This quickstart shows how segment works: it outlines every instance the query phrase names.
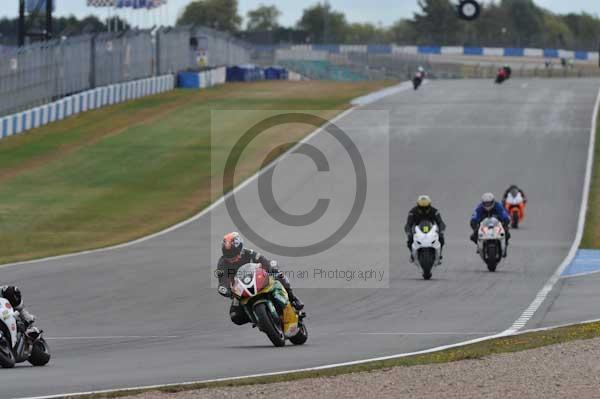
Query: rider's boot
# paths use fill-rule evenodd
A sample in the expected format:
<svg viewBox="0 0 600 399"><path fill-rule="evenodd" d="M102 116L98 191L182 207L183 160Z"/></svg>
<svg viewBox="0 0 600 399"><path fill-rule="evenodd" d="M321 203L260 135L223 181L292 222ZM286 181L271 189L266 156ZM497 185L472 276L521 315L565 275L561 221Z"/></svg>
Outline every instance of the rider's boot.
<svg viewBox="0 0 600 399"><path fill-rule="evenodd" d="M291 292L288 292L288 295L291 303L294 308L298 311L302 310L304 307L304 305L302 301Z"/></svg>

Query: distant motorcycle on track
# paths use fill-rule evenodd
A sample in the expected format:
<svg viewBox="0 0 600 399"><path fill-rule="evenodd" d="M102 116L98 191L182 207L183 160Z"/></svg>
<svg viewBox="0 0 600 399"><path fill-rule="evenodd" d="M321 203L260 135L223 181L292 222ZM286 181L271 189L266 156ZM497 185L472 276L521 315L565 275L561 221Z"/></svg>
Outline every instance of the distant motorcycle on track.
<svg viewBox="0 0 600 399"><path fill-rule="evenodd" d="M424 279L427 280L431 279L433 267L439 264L441 252L441 245L439 241L439 233L438 226L428 221L422 221L419 225L414 227L414 231L412 247L412 254L416 264L422 269L422 274Z"/></svg>
<svg viewBox="0 0 600 399"><path fill-rule="evenodd" d="M478 231L478 240L477 244L478 248L478 252L490 272L495 272L498 264L501 260L506 249L506 244L505 237L506 233L502 224L496 217L491 217L483 220L480 224Z"/></svg>
<svg viewBox="0 0 600 399"><path fill-rule="evenodd" d="M288 295L284 287L264 270L260 264L249 263L239 268L231 284L231 291L235 299L239 301L252 323L253 327L258 327L261 332L265 333L274 346L281 347L285 345L285 341L289 340L293 345L302 345L308 340L308 333L304 321L305 313L294 309L289 300Z"/></svg>
<svg viewBox="0 0 600 399"><path fill-rule="evenodd" d="M12 306L8 300L0 297L0 366L3 368L10 368L14 367L16 363L28 362L34 366L45 366L49 361L51 356L48 345L43 337L43 332L34 327L27 328L20 319L19 314Z"/></svg>
<svg viewBox="0 0 600 399"><path fill-rule="evenodd" d="M507 80L510 79L512 73L512 69L507 65L499 69L496 76L495 83L497 84L501 84Z"/></svg>
<svg viewBox="0 0 600 399"><path fill-rule="evenodd" d="M517 229L524 218L525 214L525 200L520 192L516 189L509 192L504 202L504 206L511 218L511 227Z"/></svg>
<svg viewBox="0 0 600 399"><path fill-rule="evenodd" d="M413 84L414 90L418 90L418 89L421 85L423 81L423 79L422 75L418 74L413 78Z"/></svg>

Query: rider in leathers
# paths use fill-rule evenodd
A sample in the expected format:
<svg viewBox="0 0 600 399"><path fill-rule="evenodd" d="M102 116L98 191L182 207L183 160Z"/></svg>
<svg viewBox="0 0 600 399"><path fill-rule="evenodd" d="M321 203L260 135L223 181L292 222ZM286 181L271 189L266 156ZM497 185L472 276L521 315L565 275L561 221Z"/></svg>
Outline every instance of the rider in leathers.
<svg viewBox="0 0 600 399"><path fill-rule="evenodd" d="M279 271L276 261L268 259L252 249L244 248L241 236L235 231L224 236L222 247L223 256L218 260L217 272L219 280L219 286L218 291L221 295L233 299L230 309L230 315L232 322L238 325L242 325L250 321L245 312L240 305L238 300L232 296L230 289L230 282L236 274L238 269L242 266L249 263L260 263L264 269L283 285L287 292L290 301L293 307L297 310L303 309L304 305L294 294L287 278L284 274Z"/></svg>
<svg viewBox="0 0 600 399"><path fill-rule="evenodd" d="M440 260L443 258L442 253L445 242L444 233L446 226L442 219L440 212L435 208L431 206L431 200L429 196L425 195L420 195L417 200L417 206L414 207L409 211L406 223L404 229L407 236L407 243L410 253L410 261L415 262L412 254L412 250L414 227L418 225L423 221L429 221L436 224L438 227L439 241L441 246L440 251Z"/></svg>
<svg viewBox="0 0 600 399"><path fill-rule="evenodd" d="M25 308L23 303L22 296L20 289L15 286L5 285L0 287L0 297L1 297L9 301L13 308L15 310L19 312L19 316L21 320L25 325L26 328L33 324L35 320L35 316L28 312Z"/></svg>
<svg viewBox="0 0 600 399"><path fill-rule="evenodd" d="M501 203L495 200L494 194L488 192L488 193L483 194L481 202L476 208L473 213L470 220L470 225L473 231L470 240L477 244L477 235L480 223L485 219L491 217L496 217L503 225L505 232L505 237L506 249L502 256L507 257L507 250L510 237L509 225L510 223L510 217Z"/></svg>
<svg viewBox="0 0 600 399"><path fill-rule="evenodd" d="M523 190L517 186L513 184L514 185L509 186L507 190L504 193L503 198L503 202L505 202L507 200L508 194L515 190L521 194L524 203L527 203L527 197Z"/></svg>

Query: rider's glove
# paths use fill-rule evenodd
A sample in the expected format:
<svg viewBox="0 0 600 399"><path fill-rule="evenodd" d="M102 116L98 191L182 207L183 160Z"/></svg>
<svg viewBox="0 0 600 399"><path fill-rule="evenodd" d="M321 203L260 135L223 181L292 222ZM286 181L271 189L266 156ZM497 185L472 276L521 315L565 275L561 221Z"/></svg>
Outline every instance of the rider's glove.
<svg viewBox="0 0 600 399"><path fill-rule="evenodd" d="M223 295L221 296L229 297L230 295L228 289L224 286L219 286L218 289L219 294Z"/></svg>

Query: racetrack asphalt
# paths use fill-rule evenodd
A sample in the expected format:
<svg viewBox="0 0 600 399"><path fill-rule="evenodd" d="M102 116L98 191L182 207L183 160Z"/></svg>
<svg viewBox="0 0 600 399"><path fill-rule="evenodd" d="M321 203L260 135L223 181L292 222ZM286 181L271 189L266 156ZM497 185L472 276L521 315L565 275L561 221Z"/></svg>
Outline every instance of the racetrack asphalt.
<svg viewBox="0 0 600 399"><path fill-rule="evenodd" d="M22 366L0 372L0 399L218 378L308 367L425 349L501 332L512 325L565 258L576 232L592 116L599 80L537 80L509 81L500 87L485 80L434 81L415 92L405 91L362 108L378 112L351 112L337 122L358 147L367 167L368 185L366 206L355 228L338 245L309 259L322 265L363 266L387 272L381 288L305 288L345 282L292 281L308 312L309 341L302 347L273 348L264 335L248 326L234 326L227 315L228 304L210 284L222 234L233 227L223 204L193 222L171 232L134 245L110 251L0 268L0 281L21 285L29 309L38 316L38 326L46 331L54 356L49 366L41 368ZM354 174L348 172L349 162L343 148L321 132L308 141L327 155L331 169L328 175L321 175L307 157L290 155L277 164L273 188L280 206L293 214L308 211L319 197L336 197L318 230L303 230L298 238L283 227L280 233L256 200L256 180L235 194L245 216L257 230L271 232L287 242L307 241L346 216L353 198ZM482 193L489 190L499 195L511 182L522 186L529 198L526 220L518 231L514 231L508 258L499 265L497 273L489 273L469 242L468 218ZM444 265L435 269L432 281L423 281L414 265L409 264L403 229L406 214L419 193L429 193L448 224ZM304 259L278 256L282 269L300 269L307 266ZM574 320L579 309L571 309L568 316Z"/></svg>

